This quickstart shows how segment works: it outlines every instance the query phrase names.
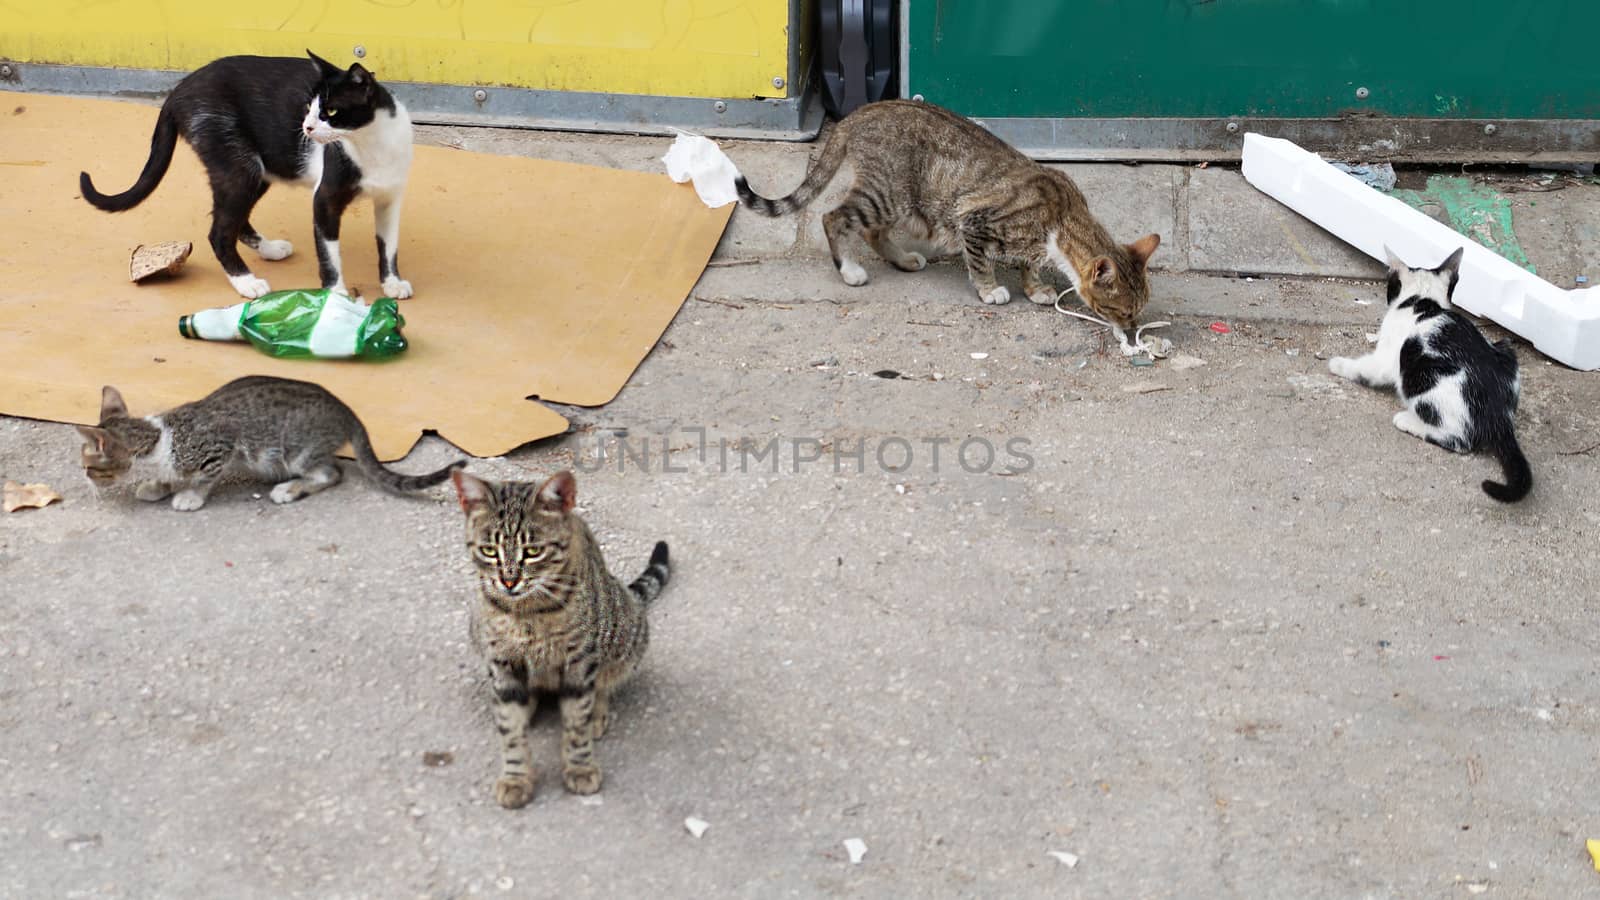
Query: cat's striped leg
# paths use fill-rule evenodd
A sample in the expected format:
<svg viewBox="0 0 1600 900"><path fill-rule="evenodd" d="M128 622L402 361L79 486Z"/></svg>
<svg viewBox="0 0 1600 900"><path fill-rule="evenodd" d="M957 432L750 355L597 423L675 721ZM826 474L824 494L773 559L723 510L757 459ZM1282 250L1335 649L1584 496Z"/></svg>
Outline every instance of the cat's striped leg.
<svg viewBox="0 0 1600 900"><path fill-rule="evenodd" d="M334 462L326 462L321 465L313 467L293 478L275 485L270 493L272 501L279 504L293 502L337 484L342 478L342 470Z"/></svg>
<svg viewBox="0 0 1600 900"><path fill-rule="evenodd" d="M1054 305L1058 297L1058 293L1043 281L1041 266L1030 263L1023 268L1022 287L1029 300L1040 305Z"/></svg>
<svg viewBox="0 0 1600 900"><path fill-rule="evenodd" d="M502 769L495 786L495 800L504 808L513 809L525 806L534 797L537 780L532 765L526 733L535 702L528 688L526 666L522 663L491 660L489 666L495 698L494 714L502 749Z"/></svg>
<svg viewBox="0 0 1600 900"><path fill-rule="evenodd" d="M924 270L927 263L925 256L920 253L905 250L895 243L890 234L890 228L883 226L866 229L865 237L868 244L884 259L902 271L913 272Z"/></svg>
<svg viewBox="0 0 1600 900"><path fill-rule="evenodd" d="M847 241L850 236L861 228L861 214L850 206L848 202L824 215L823 225L833 261L845 283L851 286L865 285L869 277L863 267L851 256Z"/></svg>
<svg viewBox="0 0 1600 900"><path fill-rule="evenodd" d="M562 755L564 785L568 791L578 794L591 794L600 790L602 775L593 758L594 718L597 702L594 660L590 659L568 668L560 693L560 706L563 722Z"/></svg>
<svg viewBox="0 0 1600 900"><path fill-rule="evenodd" d="M968 270L970 280L984 304L1001 305L1010 301L1009 290L997 283L994 273L993 252L994 240L985 227L972 216L961 225L964 260Z"/></svg>

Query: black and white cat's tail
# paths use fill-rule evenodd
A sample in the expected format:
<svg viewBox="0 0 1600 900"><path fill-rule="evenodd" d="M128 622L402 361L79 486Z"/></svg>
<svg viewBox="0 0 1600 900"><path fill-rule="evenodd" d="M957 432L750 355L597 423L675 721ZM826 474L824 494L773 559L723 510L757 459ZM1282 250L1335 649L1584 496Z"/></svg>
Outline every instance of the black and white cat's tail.
<svg viewBox="0 0 1600 900"><path fill-rule="evenodd" d="M104 195L96 190L88 173L80 171L80 191L84 199L96 208L110 212L119 212L131 209L148 197L160 183L170 166L179 132L178 124L170 111L164 107L159 116L151 140L151 150L150 155L136 183L125 192L114 195Z"/></svg>
<svg viewBox="0 0 1600 900"><path fill-rule="evenodd" d="M1487 449L1499 462L1504 472L1505 484L1485 479L1481 486L1484 492L1497 501L1508 503L1520 501L1530 492L1532 484L1531 469L1516 439L1514 432L1508 424L1496 434Z"/></svg>
<svg viewBox="0 0 1600 900"><path fill-rule="evenodd" d="M816 161L801 184L787 197L771 199L756 194L750 187L742 173L735 178L735 187L742 205L767 217L778 217L792 213L804 207L826 188L845 160L847 139L841 135L842 128L836 128Z"/></svg>
<svg viewBox="0 0 1600 900"><path fill-rule="evenodd" d="M648 604L661 594L670 577L670 565L667 545L664 541L656 543L646 570L629 585L629 590L644 604Z"/></svg>
<svg viewBox="0 0 1600 900"><path fill-rule="evenodd" d="M364 426L357 421L350 439L357 463L365 475L381 487L393 493L401 494L424 489L441 483L450 478L452 472L466 466L466 460L457 460L436 471L421 475L407 475L390 470L377 459Z"/></svg>

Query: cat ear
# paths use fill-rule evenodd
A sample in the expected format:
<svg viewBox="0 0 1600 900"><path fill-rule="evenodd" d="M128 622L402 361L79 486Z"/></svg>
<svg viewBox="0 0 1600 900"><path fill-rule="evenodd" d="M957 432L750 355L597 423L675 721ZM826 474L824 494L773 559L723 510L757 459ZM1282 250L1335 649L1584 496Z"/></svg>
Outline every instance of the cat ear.
<svg viewBox="0 0 1600 900"><path fill-rule="evenodd" d="M108 385L103 387L100 417L100 421L104 422L111 418L118 417L126 417L128 413L126 405L122 397L116 388Z"/></svg>
<svg viewBox="0 0 1600 900"><path fill-rule="evenodd" d="M326 78L337 76L341 72L336 66L307 49L307 55L313 61L317 68L321 77Z"/></svg>
<svg viewBox="0 0 1600 900"><path fill-rule="evenodd" d="M1386 245L1383 248L1386 261L1389 268L1394 271L1399 272L1407 271L1409 267Z"/></svg>
<svg viewBox="0 0 1600 900"><path fill-rule="evenodd" d="M105 430L97 427L80 425L76 427L81 436L99 452L104 454L106 441L109 435Z"/></svg>
<svg viewBox="0 0 1600 900"><path fill-rule="evenodd" d="M373 77L369 70L365 69L360 63L353 63L346 72L347 77L351 83L369 91L373 81Z"/></svg>
<svg viewBox="0 0 1600 900"><path fill-rule="evenodd" d="M575 476L570 472L564 470L551 477L538 490L537 498L540 507L564 513L570 511L574 507L576 492Z"/></svg>
<svg viewBox="0 0 1600 900"><path fill-rule="evenodd" d="M1464 246L1458 248L1435 269L1436 273L1447 276L1453 283L1459 274L1460 264L1464 255Z"/></svg>
<svg viewBox="0 0 1600 900"><path fill-rule="evenodd" d="M1149 259L1159 246L1161 239L1159 234L1151 233L1127 246L1128 250L1138 265L1146 265Z"/></svg>
<svg viewBox="0 0 1600 900"><path fill-rule="evenodd" d="M492 498L491 486L483 480L456 469L451 476L452 482L457 492L459 501L463 511L469 513L476 509L488 506Z"/></svg>
<svg viewBox="0 0 1600 900"><path fill-rule="evenodd" d="M1099 256L1092 260L1089 265L1090 280L1099 285L1109 286L1114 283L1117 274L1115 263L1108 256Z"/></svg>

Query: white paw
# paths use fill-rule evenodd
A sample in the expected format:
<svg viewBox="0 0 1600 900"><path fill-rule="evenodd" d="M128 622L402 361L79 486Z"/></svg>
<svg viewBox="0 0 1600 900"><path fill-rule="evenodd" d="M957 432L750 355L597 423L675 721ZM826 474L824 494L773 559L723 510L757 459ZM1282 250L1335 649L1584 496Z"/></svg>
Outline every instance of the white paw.
<svg viewBox="0 0 1600 900"><path fill-rule="evenodd" d="M409 282L396 277L392 276L383 281L382 286L383 296L398 300L413 297L412 287Z"/></svg>
<svg viewBox="0 0 1600 900"><path fill-rule="evenodd" d="M979 297L985 304L996 305L1004 305L1010 301L1010 294L1008 289L1003 286L999 286L986 293L980 292Z"/></svg>
<svg viewBox="0 0 1600 900"><path fill-rule="evenodd" d="M174 495L171 502L172 509L179 511L193 511L202 508L205 502L205 495L193 490L184 490Z"/></svg>
<svg viewBox="0 0 1600 900"><path fill-rule="evenodd" d="M276 240L262 239L256 249L258 254L262 259L272 261L285 259L293 253L293 244L287 240Z"/></svg>
<svg viewBox="0 0 1600 900"><path fill-rule="evenodd" d="M348 289L342 279L333 285L325 287L326 290L340 294L347 297L350 296Z"/></svg>
<svg viewBox="0 0 1600 900"><path fill-rule="evenodd" d="M846 259L842 262L839 269L842 278L847 285L859 286L868 282L868 275L862 266L855 261Z"/></svg>
<svg viewBox="0 0 1600 900"><path fill-rule="evenodd" d="M229 281L238 294L247 299L255 299L269 293L271 289L267 281L249 273L235 276L228 276Z"/></svg>
<svg viewBox="0 0 1600 900"><path fill-rule="evenodd" d="M912 271L921 271L926 268L927 260L923 254L916 252L908 252L903 259L902 263L905 269Z"/></svg>
<svg viewBox="0 0 1600 900"><path fill-rule="evenodd" d="M158 481L143 481L136 486L134 494L137 499L148 502L155 502L166 498L171 492Z"/></svg>
<svg viewBox="0 0 1600 900"><path fill-rule="evenodd" d="M1028 299L1036 304L1041 305L1053 306L1057 301L1057 294L1047 288L1036 292L1028 294Z"/></svg>
<svg viewBox="0 0 1600 900"><path fill-rule="evenodd" d="M278 504L284 504L293 502L298 498L294 491L294 485L289 482L276 484L271 490L269 496L273 503Z"/></svg>
<svg viewBox="0 0 1600 900"><path fill-rule="evenodd" d="M1353 379L1354 373L1354 365L1352 360L1344 357L1334 357L1328 360L1328 366L1330 371L1337 376L1347 379Z"/></svg>

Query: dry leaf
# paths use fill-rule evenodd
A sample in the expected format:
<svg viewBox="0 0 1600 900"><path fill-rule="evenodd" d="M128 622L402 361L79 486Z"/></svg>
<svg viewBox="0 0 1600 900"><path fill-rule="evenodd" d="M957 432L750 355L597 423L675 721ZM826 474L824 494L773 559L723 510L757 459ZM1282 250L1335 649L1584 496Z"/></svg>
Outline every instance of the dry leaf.
<svg viewBox="0 0 1600 900"><path fill-rule="evenodd" d="M55 492L46 485L41 483L24 485L13 481L6 481L3 490L3 508L7 513L23 508L43 508L51 503L62 499L61 495Z"/></svg>

